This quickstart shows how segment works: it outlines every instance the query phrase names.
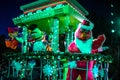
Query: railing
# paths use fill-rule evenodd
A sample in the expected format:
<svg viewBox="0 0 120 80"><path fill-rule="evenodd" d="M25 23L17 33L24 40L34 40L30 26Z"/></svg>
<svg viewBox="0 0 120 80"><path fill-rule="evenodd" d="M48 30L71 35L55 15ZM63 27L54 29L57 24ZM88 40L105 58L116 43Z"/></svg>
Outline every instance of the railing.
<svg viewBox="0 0 120 80"><path fill-rule="evenodd" d="M41 80L63 80L64 77L66 77L64 72L65 68L70 68L70 65L68 61L85 61L87 66L85 67L87 68L80 68L74 67L70 69L75 69L84 70L88 71L88 64L90 60L96 61L96 65L100 67L102 70L104 74L103 76L100 72L97 73L100 74L102 75L100 75L94 78L100 78L106 80L108 80L108 75L109 63L112 63L113 58L109 55L101 55L100 53L94 54L88 54L76 53L72 54L68 52L67 53L63 52L54 53L52 52L38 52L37 54L33 54L36 52L24 53L25 54L20 53L16 53L10 52L3 56L4 60L9 62L6 65L7 69L6 76L8 78L12 77L13 78L20 78L18 79L27 78L29 80L35 80L35 78L39 78ZM1 80L3 80L4 76L1 75ZM86 73L86 80L87 78L87 71ZM1 72L3 72L2 70ZM72 74L71 75L72 77Z"/></svg>

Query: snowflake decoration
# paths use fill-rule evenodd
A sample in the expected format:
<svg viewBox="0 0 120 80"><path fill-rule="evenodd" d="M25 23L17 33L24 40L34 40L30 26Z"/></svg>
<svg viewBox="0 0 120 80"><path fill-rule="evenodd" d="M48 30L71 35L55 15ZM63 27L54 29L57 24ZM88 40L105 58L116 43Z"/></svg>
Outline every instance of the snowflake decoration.
<svg viewBox="0 0 120 80"><path fill-rule="evenodd" d="M98 77L98 73L99 71L97 66L95 65L92 71L95 79L96 78Z"/></svg>
<svg viewBox="0 0 120 80"><path fill-rule="evenodd" d="M53 70L54 70L52 66L47 64L43 67L43 72L45 75L46 76L51 76L53 74Z"/></svg>

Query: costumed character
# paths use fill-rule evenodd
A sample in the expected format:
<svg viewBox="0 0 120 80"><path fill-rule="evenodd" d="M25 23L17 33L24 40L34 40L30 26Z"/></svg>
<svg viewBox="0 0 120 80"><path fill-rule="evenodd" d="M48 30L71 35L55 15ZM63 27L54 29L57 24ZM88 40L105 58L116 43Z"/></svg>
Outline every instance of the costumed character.
<svg viewBox="0 0 120 80"><path fill-rule="evenodd" d="M74 53L78 54L76 53L85 54L95 54L99 52L101 52L106 49L108 49L108 47L102 47L103 43L104 43L106 38L105 39L105 35L100 35L97 37L98 38L93 40L92 32L93 26L93 24L86 20L83 20L83 22L79 24L77 30L75 32L75 40L73 42L72 41L68 47L69 52L70 52L74 54ZM72 78L71 80L77 80L78 78L82 80L86 80L86 70L85 70L72 69L72 77L71 77L70 72L70 68L68 69L67 80L70 80L70 77ZM94 60L93 62L92 60L88 62L88 80L94 80L94 75L93 77L92 69L94 65ZM84 68L86 69L86 61L74 61L70 63L72 64L72 66L79 68Z"/></svg>
<svg viewBox="0 0 120 80"><path fill-rule="evenodd" d="M33 40L33 50L34 52L45 51L51 51L51 49L49 45L48 46L47 36L45 35L44 34L37 26L36 24L33 24L28 27L30 28L28 28L30 33Z"/></svg>
<svg viewBox="0 0 120 80"><path fill-rule="evenodd" d="M29 30L32 38L34 40L33 43L33 50L35 53L41 51L45 51L46 49L46 47L42 40L43 34L43 32L38 28L36 24L33 24L29 26Z"/></svg>
<svg viewBox="0 0 120 80"><path fill-rule="evenodd" d="M42 36L42 41L46 46L46 51L52 51L52 49L50 43L49 37L51 36L44 34L43 38Z"/></svg>
<svg viewBox="0 0 120 80"><path fill-rule="evenodd" d="M18 34L18 30L20 30L16 27L8 27L8 33L9 39L8 39L5 41L6 45L6 47L14 50L18 47L18 42L15 38Z"/></svg>
<svg viewBox="0 0 120 80"><path fill-rule="evenodd" d="M10 50L11 51L18 51L18 46L19 48L18 44L19 46L19 41L15 38L18 36L19 28L17 27L8 27L8 37L10 38L5 40L6 45L7 49L8 47L7 52L9 48ZM22 66L21 67L20 62L18 62L14 60L13 60L11 64L11 65L13 69L14 70L15 70L13 73L14 77L18 76L18 72L19 72Z"/></svg>
<svg viewBox="0 0 120 80"><path fill-rule="evenodd" d="M31 44L33 48L32 47L32 52L33 50L35 54L36 54L42 51L44 52L47 51L51 51L52 50L48 43L48 37L45 33L40 30L36 24L31 24L28 28L31 38L32 39L27 41L32 41L32 44ZM36 60L36 63L39 63L35 65L38 66L39 66L39 67L43 65L42 62L42 60ZM41 73L39 74L42 74L42 70L43 72L42 68L40 71ZM36 78L38 76L36 74L34 77ZM45 78L43 76L39 78ZM37 71L38 71L38 70L37 69ZM35 76L36 76L36 77L35 77Z"/></svg>

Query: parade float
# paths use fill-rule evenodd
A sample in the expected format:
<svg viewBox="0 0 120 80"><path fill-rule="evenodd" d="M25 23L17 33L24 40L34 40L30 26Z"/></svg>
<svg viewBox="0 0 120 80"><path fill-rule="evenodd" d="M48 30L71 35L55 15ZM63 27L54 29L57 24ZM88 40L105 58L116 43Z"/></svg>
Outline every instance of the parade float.
<svg viewBox="0 0 120 80"><path fill-rule="evenodd" d="M88 12L88 11L83 8L76 0L37 0L37 1L24 5L20 6L20 8L23 12L24 13L15 18L13 18L13 23L17 26L22 29L22 43L21 52L17 53L12 52L10 53L6 56L9 61L8 71L6 72L8 72L7 76L9 77L12 73L12 77L17 77L20 79L26 78L29 80L35 80L34 76L37 76L33 73L37 73L38 76L39 74L39 80L66 80L67 72L66 73L66 68L68 68L70 64L68 63L67 65L67 61L71 61L84 60L88 61L91 60L96 60L99 65L101 69L100 73L96 67L96 69L99 76L95 77L96 78L100 77L102 80L103 78L106 80L108 79L108 73L109 63L113 62L112 61L112 59L110 55L107 56L99 54L71 54L67 49L69 45L73 40L74 39L74 35L73 35L79 23L82 23L83 20L87 20L90 21L91 24L94 25L90 20L85 17L90 14ZM44 32L52 37L52 42L51 40L50 45L52 49L52 51L39 51L39 53L35 54L33 53L35 52L30 52L28 48L28 34L29 36L28 30L29 26L33 24L36 24L40 30ZM59 49L61 45L60 42L60 35L64 35L64 43L65 49L66 50L62 51ZM80 70L88 70L88 65L85 69L77 68ZM87 80L88 75L86 71L86 80ZM36 69L40 72L35 72L34 70ZM36 59L38 62L37 64L35 61ZM103 68L103 64L104 62L104 66Z"/></svg>
<svg viewBox="0 0 120 80"><path fill-rule="evenodd" d="M73 39L73 33L74 31L77 27L78 23L79 23L84 19L88 19L84 16L88 15L88 13L77 1L71 0L48 0L42 1L38 0L38 1L21 6L20 8L23 12L23 14L13 19L14 24L18 26L21 26L26 27L31 24L37 24L40 30L41 30L49 34L52 33L54 39L52 40L55 40L51 42L53 42L52 46L54 50L54 51L58 50L59 44L58 46L59 42L59 34L66 34L66 40L68 40L66 44L66 48ZM53 46L56 45L55 47Z"/></svg>

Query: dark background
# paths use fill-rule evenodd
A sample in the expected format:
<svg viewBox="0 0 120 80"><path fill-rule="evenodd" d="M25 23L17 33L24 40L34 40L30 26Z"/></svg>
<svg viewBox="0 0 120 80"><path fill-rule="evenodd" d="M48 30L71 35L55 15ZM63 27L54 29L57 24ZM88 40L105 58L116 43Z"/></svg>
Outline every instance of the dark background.
<svg viewBox="0 0 120 80"><path fill-rule="evenodd" d="M90 15L86 16L90 21L94 23L93 35L95 39L98 35L103 34L107 35L106 36L106 41L104 45L107 46L111 47L110 48L105 54L111 54L114 60L112 64L110 66L109 76L115 80L119 80L118 77L118 70L120 62L119 63L120 45L120 0L76 0L90 13L88 14ZM0 35L4 35L7 36L7 27L12 26L10 27L15 27L15 26L12 21L13 18L17 17L17 16L22 14L22 11L20 10L20 6L34 1L36 0L3 0L1 1L0 2L0 29ZM113 34L111 31L112 29L116 31ZM114 24L111 24L111 21L114 21ZM111 8L111 3L114 6L112 7ZM112 11L113 15L112 17L111 13Z"/></svg>
<svg viewBox="0 0 120 80"><path fill-rule="evenodd" d="M110 1L106 0L77 0L89 13L88 17L87 15L86 17L91 20L94 24L95 26L93 30L94 35L95 39L98 35L103 34L105 34L107 37L106 43L107 45L112 43L114 43L118 44L120 39L120 14L119 16L120 12L120 1L118 0L108 0ZM17 16L22 14L22 10L21 12L20 7L22 5L24 5L31 2L35 1L37 0L9 0L11 1L7 0L2 0L0 3L0 29L1 27L0 32L0 34L4 34L7 35L7 27L9 26L13 27L15 26L12 21L13 18L17 17ZM116 30L115 33L111 33L111 30L114 29ZM112 17L111 15L111 11L114 15ZM111 24L111 21L114 21L114 24ZM112 7L111 8L111 3L114 6Z"/></svg>

